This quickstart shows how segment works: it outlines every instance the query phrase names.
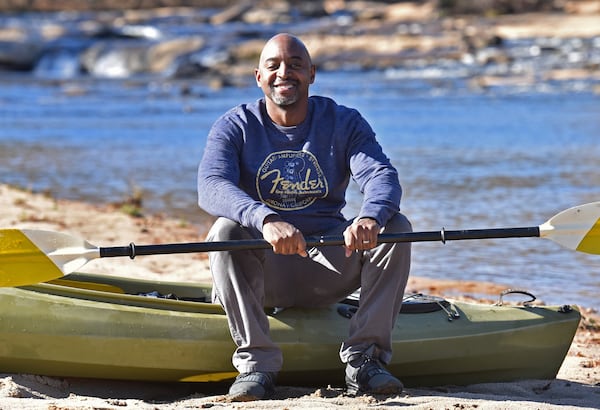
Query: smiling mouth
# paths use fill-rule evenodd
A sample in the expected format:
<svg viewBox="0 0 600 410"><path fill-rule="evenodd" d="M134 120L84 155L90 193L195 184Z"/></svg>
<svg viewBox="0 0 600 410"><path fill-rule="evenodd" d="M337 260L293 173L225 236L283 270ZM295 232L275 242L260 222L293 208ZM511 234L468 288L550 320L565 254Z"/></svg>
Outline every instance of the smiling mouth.
<svg viewBox="0 0 600 410"><path fill-rule="evenodd" d="M273 84L273 88L283 91L290 90L296 88L297 84L296 83L288 82L284 82L286 83L281 83Z"/></svg>

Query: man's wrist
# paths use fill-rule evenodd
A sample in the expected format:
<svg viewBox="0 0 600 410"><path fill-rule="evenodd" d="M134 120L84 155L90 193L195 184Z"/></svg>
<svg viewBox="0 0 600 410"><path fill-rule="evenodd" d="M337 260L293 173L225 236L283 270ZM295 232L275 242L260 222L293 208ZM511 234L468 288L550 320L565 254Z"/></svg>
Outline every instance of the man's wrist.
<svg viewBox="0 0 600 410"><path fill-rule="evenodd" d="M378 221L374 218L369 216L362 216L364 217L359 217L358 219L359 221L365 219L371 220L372 221L378 224L379 225L380 225Z"/></svg>
<svg viewBox="0 0 600 410"><path fill-rule="evenodd" d="M268 223L282 221L281 217L277 214L268 214L263 220L263 226Z"/></svg>

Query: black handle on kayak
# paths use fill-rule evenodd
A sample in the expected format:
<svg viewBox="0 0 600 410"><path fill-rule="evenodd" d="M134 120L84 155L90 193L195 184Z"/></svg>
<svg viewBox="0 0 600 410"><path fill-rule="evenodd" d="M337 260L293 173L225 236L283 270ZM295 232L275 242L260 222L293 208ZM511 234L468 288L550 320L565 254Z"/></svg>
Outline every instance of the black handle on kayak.
<svg viewBox="0 0 600 410"><path fill-rule="evenodd" d="M136 245L132 242L129 246L115 247L99 247L100 257L117 257L128 256L132 259L139 255L173 254L258 249L268 249L272 246L263 239L252 239L250 240L241 240L214 242L201 242L146 245ZM457 230L446 230L422 232L387 233L378 235L378 243L415 242L440 241L444 243L451 240L487 239L525 237L540 237L539 227L535 227ZM344 240L342 236L323 236L319 237L306 237L307 247L329 246L344 245Z"/></svg>

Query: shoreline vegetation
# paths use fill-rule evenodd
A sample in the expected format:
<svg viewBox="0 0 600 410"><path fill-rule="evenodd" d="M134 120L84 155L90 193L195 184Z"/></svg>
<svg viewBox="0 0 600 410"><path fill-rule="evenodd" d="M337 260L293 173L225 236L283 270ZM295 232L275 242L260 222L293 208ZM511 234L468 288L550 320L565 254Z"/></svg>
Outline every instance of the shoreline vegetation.
<svg viewBox="0 0 600 410"><path fill-rule="evenodd" d="M359 3L364 6L370 3L404 3L425 4L444 14L475 14L486 15L515 14L542 11L565 12L583 12L598 11L598 2L593 0L537 0L533 1L513 0L490 0L473 2L468 0L426 0L404 1L382 0L369 2L354 0L314 0L308 1L294 0L128 0L0 0L0 11L12 11L16 12L27 11L79 11L102 10L130 10L191 7L196 8L246 8L269 5L289 4L306 11L324 9L329 9L349 3Z"/></svg>
<svg viewBox="0 0 600 410"><path fill-rule="evenodd" d="M539 409L559 408L562 404L594 409L600 384L600 318L597 312L581 307L583 318L571 348L555 381L530 381L433 389L409 389L399 397L392 398L364 397L353 398L345 396L341 387L317 386L310 388L280 386L274 400L253 403L235 404L236 409L264 408L269 409L292 408L298 409L337 408L342 405L352 410L382 406L390 406L398 403L409 408L478 408L522 409L534 404ZM54 198L48 193L35 193L28 190L0 183L0 228L5 229L42 229L65 232L82 238L97 246L113 246L132 242L146 244L202 241L211 220L207 220L202 226L194 225L160 214L135 216L123 211L120 204L94 204ZM159 388L154 384L75 380L41 376L0 374L0 408L42 408L46 409L119 408L130 405L136 408L167 409L186 407L206 407L233 408L223 395L227 387L219 386L166 385ZM109 258L90 261L80 271L168 281L210 282L210 274L206 255L199 254L144 256L133 261L128 258ZM407 293L417 292L483 303L495 303L500 292L506 288L500 284L410 277ZM566 401L557 401L557 397L567 397Z"/></svg>

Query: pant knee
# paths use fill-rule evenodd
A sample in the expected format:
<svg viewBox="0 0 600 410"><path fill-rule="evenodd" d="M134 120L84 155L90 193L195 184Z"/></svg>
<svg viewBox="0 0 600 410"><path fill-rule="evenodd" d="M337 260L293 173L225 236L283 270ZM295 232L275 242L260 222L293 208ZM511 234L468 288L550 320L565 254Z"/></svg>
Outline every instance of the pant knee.
<svg viewBox="0 0 600 410"><path fill-rule="evenodd" d="M226 218L221 217L216 220L207 235L207 241L215 242L220 241L225 241L247 239L251 238L251 236L247 230L236 222Z"/></svg>
<svg viewBox="0 0 600 410"><path fill-rule="evenodd" d="M403 232L412 232L412 225L406 216L400 213L397 213L390 219L386 225L384 230L386 233Z"/></svg>

